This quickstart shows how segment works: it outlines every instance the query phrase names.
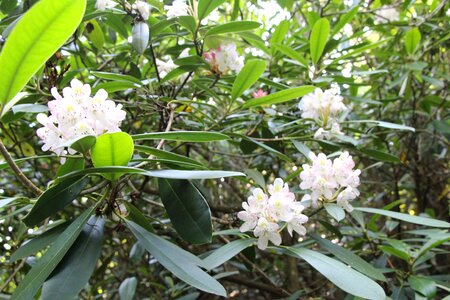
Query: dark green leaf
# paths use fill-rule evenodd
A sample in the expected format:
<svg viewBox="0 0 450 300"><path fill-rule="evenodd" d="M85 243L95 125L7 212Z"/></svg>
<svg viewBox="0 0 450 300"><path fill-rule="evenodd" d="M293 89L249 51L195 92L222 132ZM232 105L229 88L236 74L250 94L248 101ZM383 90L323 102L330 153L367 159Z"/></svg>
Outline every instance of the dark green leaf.
<svg viewBox="0 0 450 300"><path fill-rule="evenodd" d="M408 277L408 282L413 289L429 299L433 298L436 294L437 290L435 281L427 277L419 276L412 275Z"/></svg>
<svg viewBox="0 0 450 300"><path fill-rule="evenodd" d="M388 153L372 149L361 149L360 151L365 154L377 160L382 161L388 162L401 163L401 160L397 157Z"/></svg>
<svg viewBox="0 0 450 300"><path fill-rule="evenodd" d="M172 132L161 132L138 134L131 136L135 140L147 140L162 139L175 141L190 142L207 142L223 140L230 140L229 136L221 133L215 132L190 131L174 131Z"/></svg>
<svg viewBox="0 0 450 300"><path fill-rule="evenodd" d="M203 261L206 269L210 270L215 268L221 265L248 247L255 243L256 239L239 239L241 240L236 240L221 247L216 250L205 258Z"/></svg>

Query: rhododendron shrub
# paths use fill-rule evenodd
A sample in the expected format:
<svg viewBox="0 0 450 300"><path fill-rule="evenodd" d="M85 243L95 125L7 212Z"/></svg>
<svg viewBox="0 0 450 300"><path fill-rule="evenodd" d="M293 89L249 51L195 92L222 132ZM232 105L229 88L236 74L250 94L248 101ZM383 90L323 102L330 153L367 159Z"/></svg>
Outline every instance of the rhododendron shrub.
<svg viewBox="0 0 450 300"><path fill-rule="evenodd" d="M0 1L0 154L0 293L6 299L309 299L444 299L449 291L446 277L449 273L448 142L450 124L448 118L449 2L441 1L143 0L50 0L28 1Z"/></svg>

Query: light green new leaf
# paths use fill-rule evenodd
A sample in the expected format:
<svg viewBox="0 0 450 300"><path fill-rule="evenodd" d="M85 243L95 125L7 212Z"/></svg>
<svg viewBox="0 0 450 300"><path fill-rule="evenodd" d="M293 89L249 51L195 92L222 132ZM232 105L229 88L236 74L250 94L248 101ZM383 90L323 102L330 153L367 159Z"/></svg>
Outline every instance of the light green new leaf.
<svg viewBox="0 0 450 300"><path fill-rule="evenodd" d="M130 135L124 132L118 132L114 133L107 133L98 137L96 142L91 151L92 161L95 167L118 166L127 166L133 154L134 148L133 140ZM120 173L116 174L112 174L102 175L107 179L113 181L118 179L121 175Z"/></svg>
<svg viewBox="0 0 450 300"><path fill-rule="evenodd" d="M36 263L32 268L20 282L13 294L10 300L32 299L43 283L56 267L63 258L66 253L75 241L78 236L83 229L85 224L100 202L97 203L97 204L83 212L57 239L46 252Z"/></svg>
<svg viewBox="0 0 450 300"><path fill-rule="evenodd" d="M277 44L281 44L286 36L289 30L290 24L291 24L289 20L284 20L280 22L280 23L276 28L270 40L270 44L272 45Z"/></svg>
<svg viewBox="0 0 450 300"><path fill-rule="evenodd" d="M330 28L329 22L326 18L322 18L316 22L313 27L310 38L310 52L313 63L316 64L319 60L322 55L324 49L327 42L329 36Z"/></svg>
<svg viewBox="0 0 450 300"><path fill-rule="evenodd" d="M41 0L31 7L20 20L14 28L7 40L0 55L0 112L4 113L4 107L21 90L30 79L51 56L63 45L76 29L80 23L84 14L86 4L86 0Z"/></svg>
<svg viewBox="0 0 450 300"><path fill-rule="evenodd" d="M212 237L212 228L211 213L207 201L200 191L188 180L171 179L159 178L158 183L161 199L172 223L177 232L185 241L196 244L209 243Z"/></svg>
<svg viewBox="0 0 450 300"><path fill-rule="evenodd" d="M248 247L255 243L256 239L239 239L225 245L219 248L212 253L203 260L204 265L206 269L210 270L215 268L221 265Z"/></svg>
<svg viewBox="0 0 450 300"><path fill-rule="evenodd" d="M257 28L261 26L261 23L253 21L232 21L234 22L230 22L223 24L217 25L208 30L205 34L205 36L216 35L228 33L238 32L249 31Z"/></svg>
<svg viewBox="0 0 450 300"><path fill-rule="evenodd" d="M235 80L233 84L231 95L233 100L242 95L244 92L246 90L256 82L263 73L266 67L265 61L257 59L255 59L247 62L238 75Z"/></svg>
<svg viewBox="0 0 450 300"><path fill-rule="evenodd" d="M405 33L405 47L408 54L412 54L416 51L418 46L421 39L421 34L418 28L414 28Z"/></svg>
<svg viewBox="0 0 450 300"><path fill-rule="evenodd" d="M190 285L203 291L221 296L226 297L226 292L223 286L218 281L202 270L198 266L202 264L202 261L197 257L162 238L154 234L147 231L138 225L131 221L126 220L127 226L137 238L141 244L149 253L155 257L157 261L171 272L177 277Z"/></svg>
<svg viewBox="0 0 450 300"><path fill-rule="evenodd" d="M450 228L450 223L445 221L428 218L417 216L412 216L408 214L379 209L362 207L356 207L353 209L360 211L370 213L378 214L394 218L403 221L416 224L433 227L444 228Z"/></svg>
<svg viewBox="0 0 450 300"><path fill-rule="evenodd" d="M87 283L95 268L97 260L100 256L103 240L104 219L96 216L91 217L74 243L57 267L53 272L51 277L45 281L42 289L41 298L48 300L70 300L74 299Z"/></svg>
<svg viewBox="0 0 450 300"><path fill-rule="evenodd" d="M356 296L368 299L385 299L386 296L384 290L376 282L342 263L318 252L309 250L304 248L299 248L289 247L288 250L297 256L303 259L338 287L346 292Z"/></svg>
<svg viewBox="0 0 450 300"><path fill-rule="evenodd" d="M225 2L225 0L198 0L198 4L197 9L198 19L201 20L208 16L212 11Z"/></svg>
<svg viewBox="0 0 450 300"><path fill-rule="evenodd" d="M377 269L354 253L338 245L333 243L326 239L321 238L319 235L312 233L310 236L322 247L345 263L349 265L358 271L376 280L386 281L385 276Z"/></svg>
<svg viewBox="0 0 450 300"><path fill-rule="evenodd" d="M96 20L93 19L87 22L86 23L86 33L93 46L98 50L102 49L105 42L105 39L102 28Z"/></svg>
<svg viewBox="0 0 450 300"><path fill-rule="evenodd" d="M339 20L333 27L330 37L331 38L337 33L349 22L350 22L357 13L359 9L359 5L356 5L355 7L345 14L341 16Z"/></svg>
<svg viewBox="0 0 450 300"><path fill-rule="evenodd" d="M291 48L291 47L281 44L273 44L273 47L285 55L295 60L302 66L306 68L308 67L308 63L307 59L298 52Z"/></svg>
<svg viewBox="0 0 450 300"><path fill-rule="evenodd" d="M247 108L256 106L269 105L281 103L294 99L298 98L307 94L313 91L316 87L308 85L305 86L297 87L280 91L263 97L257 98L252 99L247 101L243 104L243 108Z"/></svg>
<svg viewBox="0 0 450 300"><path fill-rule="evenodd" d="M148 133L132 135L133 140L145 140L162 139L174 141L191 142L209 142L223 140L229 140L230 138L226 135L221 133L215 132L191 131L174 131L172 132L162 132Z"/></svg>

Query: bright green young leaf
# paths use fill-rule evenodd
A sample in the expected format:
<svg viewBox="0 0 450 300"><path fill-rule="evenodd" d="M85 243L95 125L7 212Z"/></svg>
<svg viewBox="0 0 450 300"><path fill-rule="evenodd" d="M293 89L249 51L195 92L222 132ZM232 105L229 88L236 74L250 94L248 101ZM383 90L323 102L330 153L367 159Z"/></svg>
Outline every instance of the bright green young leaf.
<svg viewBox="0 0 450 300"><path fill-rule="evenodd" d="M115 81L123 81L132 83L140 85L142 85L141 81L138 79L134 77L129 75L119 74L114 73L102 72L90 71L92 72L90 73L99 78L104 79Z"/></svg>
<svg viewBox="0 0 450 300"><path fill-rule="evenodd" d="M225 2L225 0L198 0L197 12L198 14L198 19L201 20L208 16L212 11Z"/></svg>
<svg viewBox="0 0 450 300"><path fill-rule="evenodd" d="M19 249L18 249L12 254L10 258L10 263L27 257L43 249L54 242L62 232L66 229L70 222L65 222L58 225L46 231L40 235L22 244Z"/></svg>
<svg viewBox="0 0 450 300"><path fill-rule="evenodd" d="M161 199L174 227L180 236L186 241L195 244L210 243L212 236L212 228L211 213L207 201L200 191L188 180L180 180L160 178L158 183Z"/></svg>
<svg viewBox="0 0 450 300"><path fill-rule="evenodd" d="M316 22L313 27L310 38L310 52L312 61L315 65L319 61L320 57L321 57L329 36L330 28L329 22L326 18L322 18Z"/></svg>
<svg viewBox="0 0 450 300"><path fill-rule="evenodd" d="M97 50L101 50L102 49L105 42L105 38L101 27L98 22L94 19L87 21L85 27L85 31L88 37L92 44Z"/></svg>
<svg viewBox="0 0 450 300"><path fill-rule="evenodd" d="M219 248L205 258L203 261L206 269L210 270L215 268L221 265L248 247L255 243L256 239L239 239L225 245Z"/></svg>
<svg viewBox="0 0 450 300"><path fill-rule="evenodd" d="M196 29L197 29L197 25L194 17L190 16L179 16L177 19L179 24L190 31L191 33L195 33Z"/></svg>
<svg viewBox="0 0 450 300"><path fill-rule="evenodd" d="M297 87L284 90L262 97L249 100L244 103L243 108L247 108L257 106L269 105L281 103L289 101L298 98L307 94L313 91L316 87L308 85L305 86Z"/></svg>
<svg viewBox="0 0 450 300"><path fill-rule="evenodd" d="M385 299L386 295L382 287L378 285L375 281L354 270L346 265L336 260L322 254L318 252L309 250L304 248L297 248L291 247L287 249L296 256L297 256L303 259L338 287L343 290L353 295L367 299Z"/></svg>
<svg viewBox="0 0 450 300"><path fill-rule="evenodd" d="M235 80L233 84L231 95L233 100L240 96L251 86L256 82L263 73L266 67L265 61L257 59L255 59L247 62L238 75Z"/></svg>
<svg viewBox="0 0 450 300"><path fill-rule="evenodd" d="M15 97L30 79L49 58L63 45L76 29L81 21L86 5L86 0L41 0L31 7L20 20L14 28L6 42L0 55L0 111L2 115L5 112L4 107L9 101Z"/></svg>
<svg viewBox="0 0 450 300"><path fill-rule="evenodd" d="M277 44L281 44L285 38L289 30L290 24L291 24L288 20L284 20L280 22L276 28L270 40L270 44L272 45Z"/></svg>
<svg viewBox="0 0 450 300"><path fill-rule="evenodd" d="M377 269L357 255L350 251L326 239L320 237L319 235L313 233L309 234L320 246L335 256L342 261L358 271L370 277L375 280L386 281L385 276Z"/></svg>
<svg viewBox="0 0 450 300"><path fill-rule="evenodd" d="M96 142L91 151L92 161L95 167L118 166L127 166L133 154L134 146L131 136L124 132L117 132L115 133L107 133L98 137ZM110 174L102 175L107 179L113 181L118 179L121 175L120 173L116 174Z"/></svg>
<svg viewBox="0 0 450 300"><path fill-rule="evenodd" d="M96 142L96 137L92 135L87 135L89 136L83 136L66 142L60 145L64 147L68 147L86 155L88 152Z"/></svg>
<svg viewBox="0 0 450 300"><path fill-rule="evenodd" d="M53 271L75 241L78 236L83 229L90 216L92 215L99 203L98 201L97 204L86 210L61 233L55 241L40 259L36 263L23 279L22 279L12 295L11 300L33 299L36 293L44 282Z"/></svg>
<svg viewBox="0 0 450 300"><path fill-rule="evenodd" d="M414 216L407 214L379 209L363 207L355 207L354 209L359 211L387 216L392 218L407 222L426 226L442 228L450 228L450 223L445 221L422 217L418 216Z"/></svg>
<svg viewBox="0 0 450 300"><path fill-rule="evenodd" d="M158 262L166 268L181 280L196 288L206 292L226 297L226 292L222 285L216 280L197 266L202 263L200 259L166 240L154 234L147 231L138 225L131 221L125 221L128 227L147 251L156 258Z"/></svg>
<svg viewBox="0 0 450 300"><path fill-rule="evenodd" d="M247 31L249 31L257 28L261 26L261 23L253 21L232 21L234 22L230 22L223 24L217 25L208 30L205 34L205 36L216 35L228 33Z"/></svg>
<svg viewBox="0 0 450 300"><path fill-rule="evenodd" d="M229 136L221 133L215 132L191 131L174 131L172 132L159 132L151 133L137 134L132 136L133 140L147 140L162 139L174 141L191 142L208 142L224 140L230 140Z"/></svg>
<svg viewBox="0 0 450 300"><path fill-rule="evenodd" d="M119 289L119 294L120 300L133 300L138 282L137 281L136 277L131 277L127 278L120 284Z"/></svg>
<svg viewBox="0 0 450 300"><path fill-rule="evenodd" d="M285 55L295 60L302 66L306 68L308 67L308 60L301 54L290 47L282 44L273 44L273 47Z"/></svg>
<svg viewBox="0 0 450 300"><path fill-rule="evenodd" d="M421 39L421 34L418 28L414 28L406 32L405 37L405 47L408 54L412 54L416 51Z"/></svg>
<svg viewBox="0 0 450 300"><path fill-rule="evenodd" d="M360 6L358 5L356 5L356 6L345 14L341 16L339 20L333 27L332 31L330 35L330 38L334 37L335 34L339 32L342 28L354 18L358 11Z"/></svg>
<svg viewBox="0 0 450 300"><path fill-rule="evenodd" d="M78 237L64 257L53 272L51 277L44 282L41 295L42 299L55 300L73 300L88 282L96 266L96 262L100 256L103 242L103 232L105 220L101 217L91 216Z"/></svg>
<svg viewBox="0 0 450 300"><path fill-rule="evenodd" d="M76 176L60 182L47 190L39 197L29 213L24 217L23 222L30 227L34 226L48 217L62 209L76 198L87 184L87 179L82 176Z"/></svg>

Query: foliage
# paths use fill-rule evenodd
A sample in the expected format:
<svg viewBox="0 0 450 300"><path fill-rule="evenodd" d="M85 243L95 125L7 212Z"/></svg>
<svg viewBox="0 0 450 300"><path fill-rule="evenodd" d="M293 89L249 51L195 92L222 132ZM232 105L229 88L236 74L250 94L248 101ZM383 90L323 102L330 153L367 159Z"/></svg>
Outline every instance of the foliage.
<svg viewBox="0 0 450 300"><path fill-rule="evenodd" d="M404 1L180 0L118 1L108 0L6 0L0 2L0 167L0 233L1 250L0 293L12 299L93 299L99 297L115 299L200 299L224 296L248 299L296 298L357 299L443 299L449 292L450 241L449 194L449 39L450 5L445 1Z"/></svg>

